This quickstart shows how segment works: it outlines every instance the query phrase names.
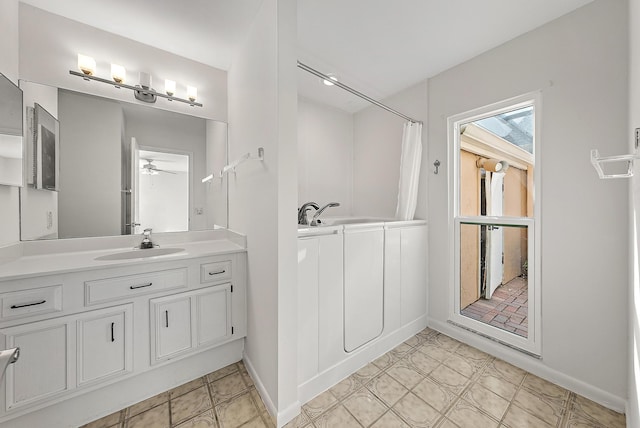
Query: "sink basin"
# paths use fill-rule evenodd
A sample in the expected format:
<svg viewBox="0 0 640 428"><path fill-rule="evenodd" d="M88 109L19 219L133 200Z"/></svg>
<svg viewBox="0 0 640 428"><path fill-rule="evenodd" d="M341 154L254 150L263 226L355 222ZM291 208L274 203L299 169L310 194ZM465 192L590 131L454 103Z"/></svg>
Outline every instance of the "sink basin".
<svg viewBox="0 0 640 428"><path fill-rule="evenodd" d="M106 255L95 258L95 260L121 260L153 257L167 255L177 253L185 250L182 248L151 248L149 249L135 249Z"/></svg>

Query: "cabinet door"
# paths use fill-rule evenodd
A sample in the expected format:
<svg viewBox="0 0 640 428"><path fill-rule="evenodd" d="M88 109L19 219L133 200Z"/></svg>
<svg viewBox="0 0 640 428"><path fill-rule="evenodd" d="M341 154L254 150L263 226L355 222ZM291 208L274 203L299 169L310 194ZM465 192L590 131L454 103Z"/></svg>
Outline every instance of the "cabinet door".
<svg viewBox="0 0 640 428"><path fill-rule="evenodd" d="M384 235L382 227L367 229L344 230L344 348L346 352L351 352L379 336L383 329L383 269Z"/></svg>
<svg viewBox="0 0 640 428"><path fill-rule="evenodd" d="M225 340L231 337L232 330L231 321L231 285L228 284L214 287L194 296L194 300L196 308L196 328L197 346L205 346L217 343Z"/></svg>
<svg viewBox="0 0 640 428"><path fill-rule="evenodd" d="M130 317L131 307L127 307L107 312L99 311L77 321L78 355L78 366L77 377L79 385L109 377L123 374L131 370L131 359L132 333Z"/></svg>
<svg viewBox="0 0 640 428"><path fill-rule="evenodd" d="M8 367L6 373L6 401L7 409L18 407L59 393L69 389L68 363L69 345L68 324L62 319L46 321L5 329L2 332L6 339L4 344L8 348L20 347L20 356L17 362Z"/></svg>
<svg viewBox="0 0 640 428"><path fill-rule="evenodd" d="M153 299L151 302L152 308L152 363L168 359L175 355L192 348L191 311L191 302L189 296L180 295L179 297L172 296L168 298Z"/></svg>

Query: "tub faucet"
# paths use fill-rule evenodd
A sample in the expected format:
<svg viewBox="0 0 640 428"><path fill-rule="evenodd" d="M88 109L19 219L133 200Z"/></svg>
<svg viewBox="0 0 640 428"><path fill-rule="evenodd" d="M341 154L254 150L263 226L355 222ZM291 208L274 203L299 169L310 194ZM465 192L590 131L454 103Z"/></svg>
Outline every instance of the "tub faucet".
<svg viewBox="0 0 640 428"><path fill-rule="evenodd" d="M304 204L303 204L301 208L298 210L298 224L301 225L308 225L309 223L307 217L307 211L313 208L318 211L319 207L316 202L308 202Z"/></svg>
<svg viewBox="0 0 640 428"><path fill-rule="evenodd" d="M326 208L340 206L340 203L336 202L330 202L321 208L317 210L313 217L311 222L310 225L313 226L317 226L320 222L319 217Z"/></svg>
<svg viewBox="0 0 640 428"><path fill-rule="evenodd" d="M152 240L151 242L151 237L152 229L150 228L146 228L148 229L144 229L142 242L140 244L140 249L146 249L153 248L154 246Z"/></svg>

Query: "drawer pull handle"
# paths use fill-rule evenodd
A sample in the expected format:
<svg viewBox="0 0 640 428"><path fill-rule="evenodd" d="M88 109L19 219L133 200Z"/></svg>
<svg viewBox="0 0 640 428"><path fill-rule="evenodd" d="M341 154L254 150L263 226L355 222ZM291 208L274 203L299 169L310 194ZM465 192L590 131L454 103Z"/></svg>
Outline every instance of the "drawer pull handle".
<svg viewBox="0 0 640 428"><path fill-rule="evenodd" d="M114 328L115 324L113 321L111 324L111 342L114 342L115 341L114 332Z"/></svg>
<svg viewBox="0 0 640 428"><path fill-rule="evenodd" d="M15 309L27 307L32 306L40 305L46 303L46 300L42 300L40 301L31 303L14 305L10 306L11 309Z"/></svg>
<svg viewBox="0 0 640 428"><path fill-rule="evenodd" d="M130 286L130 289L134 290L135 289L143 288L152 286L152 282L147 283L149 284L135 285Z"/></svg>
<svg viewBox="0 0 640 428"><path fill-rule="evenodd" d="M219 271L213 272L209 272L209 275L214 275L223 274L227 271L224 269Z"/></svg>

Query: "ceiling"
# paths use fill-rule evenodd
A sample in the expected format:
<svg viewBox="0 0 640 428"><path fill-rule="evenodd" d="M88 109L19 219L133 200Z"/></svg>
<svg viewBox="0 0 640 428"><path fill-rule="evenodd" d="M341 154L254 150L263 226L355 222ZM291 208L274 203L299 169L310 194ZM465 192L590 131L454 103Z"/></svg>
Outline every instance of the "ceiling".
<svg viewBox="0 0 640 428"><path fill-rule="evenodd" d="M297 0L298 16L298 59L322 72L336 74L340 81L375 99L383 99L389 96L561 16L592 1L587 0L352 0ZM224 70L229 70L235 52L243 42L263 0L191 0L187 2L172 0L20 0L36 7ZM302 96L351 112L364 108L368 103L336 87L323 86L319 79L303 71L298 72L298 92Z"/></svg>

